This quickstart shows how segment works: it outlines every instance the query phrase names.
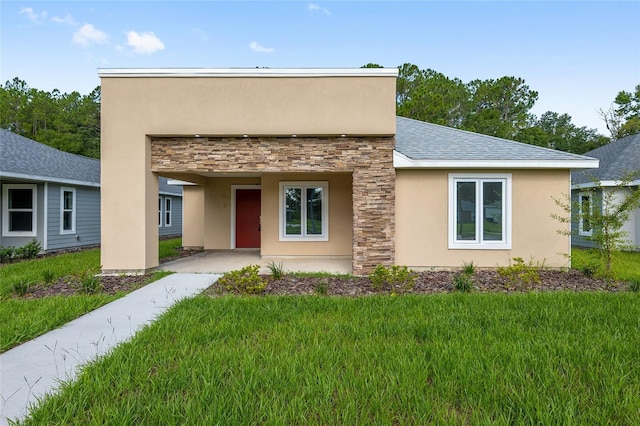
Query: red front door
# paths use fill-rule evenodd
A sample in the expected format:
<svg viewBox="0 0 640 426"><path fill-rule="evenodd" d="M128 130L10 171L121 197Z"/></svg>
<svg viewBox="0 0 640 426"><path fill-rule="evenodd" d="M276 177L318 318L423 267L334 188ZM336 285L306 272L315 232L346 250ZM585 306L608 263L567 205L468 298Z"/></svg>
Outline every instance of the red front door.
<svg viewBox="0 0 640 426"><path fill-rule="evenodd" d="M236 196L235 230L236 240L236 248L259 248L261 240L260 235L261 196L261 189L236 189Z"/></svg>

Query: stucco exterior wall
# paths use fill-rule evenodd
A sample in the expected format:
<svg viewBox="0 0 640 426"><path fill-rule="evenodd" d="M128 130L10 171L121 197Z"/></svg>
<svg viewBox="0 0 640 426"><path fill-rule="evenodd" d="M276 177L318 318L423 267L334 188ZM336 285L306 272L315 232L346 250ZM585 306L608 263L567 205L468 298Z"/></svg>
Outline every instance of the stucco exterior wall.
<svg viewBox="0 0 640 426"><path fill-rule="evenodd" d="M205 221L204 214L204 186L195 186L185 185L183 189L183 239L182 243L185 248L204 248L204 225Z"/></svg>
<svg viewBox="0 0 640 426"><path fill-rule="evenodd" d="M396 175L396 264L414 267L459 268L466 262L472 261L477 267L494 267L508 264L513 257L521 257L527 261L532 258L550 267L567 267L569 261L561 254L569 252L569 237L557 233L564 225L549 216L553 212L560 214L564 212L553 202L552 196L558 197L569 190L569 170L509 170L512 175L512 245L510 250L476 250L448 248L448 177L451 172L470 173L466 170L397 170ZM480 170L476 173L503 173L506 171Z"/></svg>
<svg viewBox="0 0 640 426"><path fill-rule="evenodd" d="M114 76L101 73L101 229L102 241L101 262L104 272L141 271L158 266L158 232L157 219L158 167L151 169L151 136L165 135L235 135L284 135L291 136L328 135L389 136L390 143L363 146L366 153L381 151L385 160L379 168L388 170L385 174L393 176L391 149L395 132L395 76L257 77L194 77ZM372 239L362 232L355 233L353 254L360 266L368 257L373 262L393 262L393 206L390 211L365 213L362 220L354 213L354 224L375 217L374 223L389 217L381 227L380 235ZM352 171L352 166L341 168L342 164L354 163L346 154L342 155L341 140L334 140L336 152L341 161L330 161L331 168L317 169L323 158L312 158L318 150L293 157L286 163L300 168L277 169L271 171ZM366 192L378 178L371 174L354 172L354 187ZM209 170L201 165L207 159L207 155L189 158L190 164L176 172L189 173ZM393 177L380 191L383 200L393 200ZM252 148L251 156L265 170L272 166ZM375 248L375 241L388 240L380 249ZM247 160L246 155L235 164L240 168ZM376 210L362 200L362 209Z"/></svg>

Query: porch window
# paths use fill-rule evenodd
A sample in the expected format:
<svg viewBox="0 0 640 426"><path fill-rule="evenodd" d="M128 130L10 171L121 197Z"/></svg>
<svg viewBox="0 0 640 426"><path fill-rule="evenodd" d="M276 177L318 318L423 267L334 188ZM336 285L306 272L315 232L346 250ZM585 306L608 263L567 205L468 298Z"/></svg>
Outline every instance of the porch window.
<svg viewBox="0 0 640 426"><path fill-rule="evenodd" d="M511 249L511 174L449 174L449 249Z"/></svg>
<svg viewBox="0 0 640 426"><path fill-rule="evenodd" d="M579 192L579 235L584 236L592 236L593 231L592 226L593 204L593 198L591 192Z"/></svg>
<svg viewBox="0 0 640 426"><path fill-rule="evenodd" d="M171 226L172 222L171 223L172 204L172 200L170 197L166 197L165 200L165 217L164 226L169 227Z"/></svg>
<svg viewBox="0 0 640 426"><path fill-rule="evenodd" d="M75 233L76 213L76 193L75 188L69 188L61 187L60 208L60 215L61 225L60 223L61 234L71 234Z"/></svg>
<svg viewBox="0 0 640 426"><path fill-rule="evenodd" d="M4 201L3 208L3 236L27 236L36 237L36 200L37 186L34 184L7 184L3 186L3 197Z"/></svg>
<svg viewBox="0 0 640 426"><path fill-rule="evenodd" d="M280 182L280 214L280 241L328 241L328 182Z"/></svg>

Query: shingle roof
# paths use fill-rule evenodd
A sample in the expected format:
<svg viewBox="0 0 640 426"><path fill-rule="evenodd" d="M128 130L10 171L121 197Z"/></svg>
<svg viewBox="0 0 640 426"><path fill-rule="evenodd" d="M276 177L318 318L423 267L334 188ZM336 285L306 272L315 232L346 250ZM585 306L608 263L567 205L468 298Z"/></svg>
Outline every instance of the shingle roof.
<svg viewBox="0 0 640 426"><path fill-rule="evenodd" d="M100 183L100 160L81 156L61 151L4 129L0 129L0 176L18 177L57 182L74 182L98 187ZM180 195L183 187L168 185L168 179L161 177L159 181L159 192Z"/></svg>
<svg viewBox="0 0 640 426"><path fill-rule="evenodd" d="M402 117L396 117L396 151L414 160L457 160L462 161L489 160L498 161L505 160L518 161L556 161L591 160L583 156L531 145L434 124Z"/></svg>
<svg viewBox="0 0 640 426"><path fill-rule="evenodd" d="M590 169L572 172L572 184L592 183L594 179L598 181L609 180L618 180L624 177L627 173L640 170L640 134L635 134L618 140L588 152L585 155L600 159L600 165L599 169Z"/></svg>
<svg viewBox="0 0 640 426"><path fill-rule="evenodd" d="M99 160L81 156L61 151L9 131L0 128L0 174L8 173L31 176L35 179L40 178L47 178L47 180L79 181L94 185L100 183L100 164Z"/></svg>

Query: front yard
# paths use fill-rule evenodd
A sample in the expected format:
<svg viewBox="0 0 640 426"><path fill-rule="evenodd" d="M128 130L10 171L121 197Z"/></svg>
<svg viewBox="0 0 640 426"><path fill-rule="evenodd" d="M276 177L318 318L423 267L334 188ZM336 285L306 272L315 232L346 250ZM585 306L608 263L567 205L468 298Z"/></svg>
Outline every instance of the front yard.
<svg viewBox="0 0 640 426"><path fill-rule="evenodd" d="M404 295L351 298L308 296L223 297L200 296L182 302L101 361L88 366L75 383L64 385L59 394L45 399L24 424L635 424L640 416L640 322L640 293L549 292L545 293Z"/></svg>

